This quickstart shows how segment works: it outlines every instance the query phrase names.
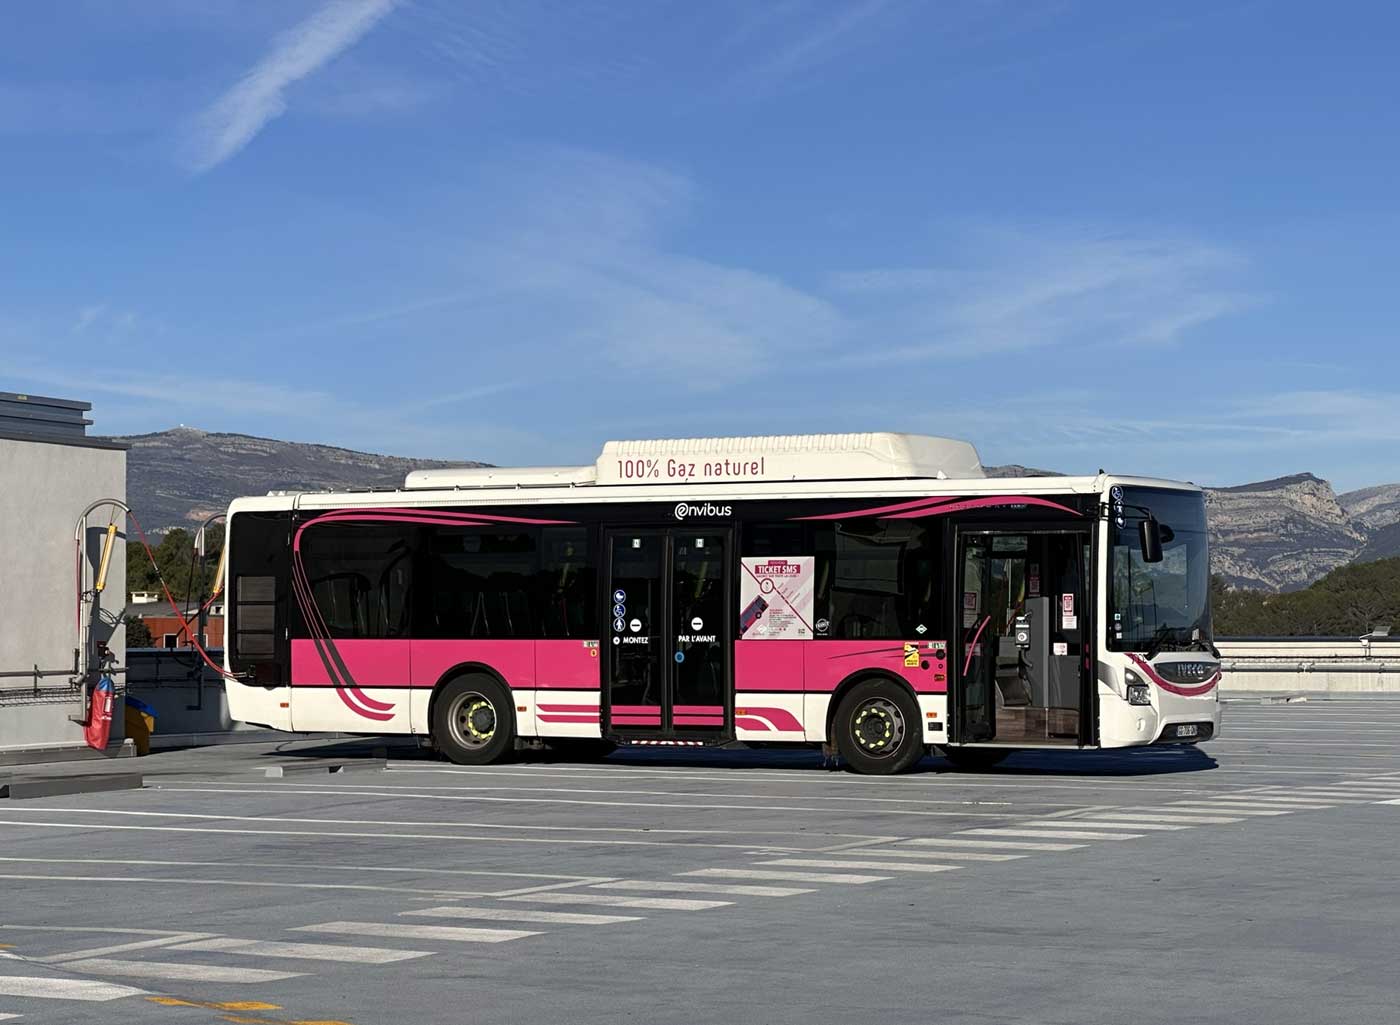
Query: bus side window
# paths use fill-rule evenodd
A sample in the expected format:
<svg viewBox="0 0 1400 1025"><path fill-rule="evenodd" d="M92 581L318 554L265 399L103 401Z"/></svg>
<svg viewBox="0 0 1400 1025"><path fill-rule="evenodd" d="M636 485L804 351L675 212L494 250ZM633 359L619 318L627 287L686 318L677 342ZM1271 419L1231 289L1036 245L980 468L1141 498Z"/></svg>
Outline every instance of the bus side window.
<svg viewBox="0 0 1400 1025"><path fill-rule="evenodd" d="M544 527L541 533L541 567L536 583L536 600L539 606L538 616L544 638L580 638L597 639L600 631L596 613L597 593L597 568L592 557L589 529L582 527Z"/></svg>
<svg viewBox="0 0 1400 1025"><path fill-rule="evenodd" d="M442 639L512 639L536 637L536 604L533 598L539 559L538 532L528 527L438 527L428 530L420 561L425 579L423 589L427 608L419 618L419 636Z"/></svg>
<svg viewBox="0 0 1400 1025"><path fill-rule="evenodd" d="M816 615L830 623L828 637L843 639L913 639L927 635L937 622L938 577L937 566L939 536L937 530L913 520L857 519L818 526L816 534L817 578Z"/></svg>
<svg viewBox="0 0 1400 1025"><path fill-rule="evenodd" d="M230 646L230 664L235 673L258 684L279 686L283 681L285 659L283 636L287 623L286 603L289 584L288 540L290 532L290 514L286 512L240 512L231 517L228 533L231 543L228 573L231 584L228 590L226 643Z"/></svg>
<svg viewBox="0 0 1400 1025"><path fill-rule="evenodd" d="M376 524L338 523L312 526L306 532L302 546L302 559L316 607L332 638L341 639L381 639L407 637L410 631L413 558L412 529Z"/></svg>

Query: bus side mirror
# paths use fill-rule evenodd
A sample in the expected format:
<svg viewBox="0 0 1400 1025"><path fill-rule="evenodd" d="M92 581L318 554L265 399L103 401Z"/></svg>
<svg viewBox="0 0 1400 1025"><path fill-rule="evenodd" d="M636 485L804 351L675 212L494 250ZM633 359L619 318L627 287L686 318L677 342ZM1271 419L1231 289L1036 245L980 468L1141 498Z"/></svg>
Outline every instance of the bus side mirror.
<svg viewBox="0 0 1400 1025"><path fill-rule="evenodd" d="M1162 535L1160 526L1157 520L1150 517L1139 523L1140 545L1141 555L1144 563L1157 563L1163 560L1162 546Z"/></svg>

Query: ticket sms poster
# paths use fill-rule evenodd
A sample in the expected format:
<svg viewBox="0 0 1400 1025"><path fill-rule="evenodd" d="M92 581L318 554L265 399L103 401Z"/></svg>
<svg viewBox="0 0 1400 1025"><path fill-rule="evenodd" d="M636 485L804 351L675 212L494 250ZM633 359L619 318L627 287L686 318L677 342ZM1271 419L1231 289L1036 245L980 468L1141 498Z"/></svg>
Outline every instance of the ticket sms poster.
<svg viewBox="0 0 1400 1025"><path fill-rule="evenodd" d="M745 640L762 639L812 639L813 633L815 558L810 556L782 558L745 558L741 560L742 568L740 592L740 637Z"/></svg>

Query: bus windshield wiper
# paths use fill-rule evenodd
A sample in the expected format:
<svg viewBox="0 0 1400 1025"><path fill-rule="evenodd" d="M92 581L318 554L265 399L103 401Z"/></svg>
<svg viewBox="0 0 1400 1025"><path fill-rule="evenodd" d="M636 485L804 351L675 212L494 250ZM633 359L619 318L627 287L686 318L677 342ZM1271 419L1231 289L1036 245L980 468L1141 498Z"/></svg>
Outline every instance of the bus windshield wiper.
<svg viewBox="0 0 1400 1025"><path fill-rule="evenodd" d="M1172 638L1175 628L1165 623L1157 629L1145 654L1146 661L1151 661L1165 648L1168 643L1175 643Z"/></svg>
<svg viewBox="0 0 1400 1025"><path fill-rule="evenodd" d="M1211 640L1198 637L1194 637L1185 642L1181 650L1196 650L1211 654L1217 659L1221 658L1220 652Z"/></svg>

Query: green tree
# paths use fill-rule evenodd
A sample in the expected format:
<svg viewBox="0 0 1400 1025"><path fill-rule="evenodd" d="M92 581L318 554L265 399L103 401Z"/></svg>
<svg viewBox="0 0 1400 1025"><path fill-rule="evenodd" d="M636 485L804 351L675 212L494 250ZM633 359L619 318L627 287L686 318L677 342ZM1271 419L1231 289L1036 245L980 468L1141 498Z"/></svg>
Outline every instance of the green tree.
<svg viewBox="0 0 1400 1025"><path fill-rule="evenodd" d="M194 555L194 536L184 528L175 528L165 533L154 547L155 567L137 536L127 537L127 591L154 591L163 596L160 583L162 578L176 601L185 601L208 594L214 583L224 539L223 524L215 524L208 532L206 542L207 553L202 566Z"/></svg>
<svg viewBox="0 0 1400 1025"><path fill-rule="evenodd" d="M153 646L153 639L148 626L140 619L129 619L126 623L126 648L140 648Z"/></svg>
<svg viewBox="0 0 1400 1025"><path fill-rule="evenodd" d="M1359 636L1382 627L1400 627L1400 557L1340 567L1303 590L1280 594L1229 588L1221 578L1212 578L1212 602L1216 636Z"/></svg>

